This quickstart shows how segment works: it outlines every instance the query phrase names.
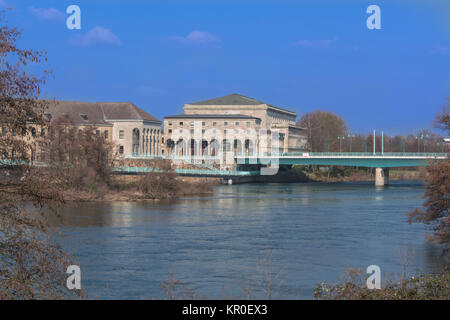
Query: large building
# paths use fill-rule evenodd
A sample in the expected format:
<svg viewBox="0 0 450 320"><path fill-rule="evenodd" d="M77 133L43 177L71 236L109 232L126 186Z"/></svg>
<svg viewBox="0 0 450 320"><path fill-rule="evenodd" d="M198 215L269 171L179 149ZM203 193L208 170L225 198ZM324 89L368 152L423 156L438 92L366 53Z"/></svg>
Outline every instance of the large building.
<svg viewBox="0 0 450 320"><path fill-rule="evenodd" d="M116 144L120 154L127 155L161 155L162 130L160 121L135 105L128 102L121 103L101 102L92 103L82 102L56 101L51 103L45 113L46 117L52 121L61 117L69 117L73 124L77 126L94 126L98 132L102 134Z"/></svg>
<svg viewBox="0 0 450 320"><path fill-rule="evenodd" d="M296 113L270 104L237 94L232 94L226 96L184 105L184 114L164 117L164 153L180 156L191 155L215 155L218 150L232 151L236 154L250 155L258 153L270 152L271 140L275 132L278 136L278 147L280 152L289 152L302 151L306 146L306 135L304 129L296 125ZM266 141L262 137L263 132L270 140ZM233 135L231 139L227 138L231 131ZM265 144L260 143L264 140Z"/></svg>

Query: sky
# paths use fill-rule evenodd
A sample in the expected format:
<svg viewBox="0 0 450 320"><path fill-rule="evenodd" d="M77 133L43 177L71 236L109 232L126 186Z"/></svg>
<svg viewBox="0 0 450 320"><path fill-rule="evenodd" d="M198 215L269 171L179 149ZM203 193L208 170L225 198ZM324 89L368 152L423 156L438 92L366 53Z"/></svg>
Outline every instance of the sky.
<svg viewBox="0 0 450 320"><path fill-rule="evenodd" d="M316 0L312 1L220 0L185 1L91 0L0 0L0 8L13 7L7 14L9 25L20 27L24 32L19 44L25 48L46 49L48 60L46 67L54 71L42 91L43 98L78 101L130 101L161 120L165 116L182 113L184 104L237 93L297 112L298 119L305 113L319 109L331 111L343 117L352 133L368 133L375 129L390 135L414 133L422 129L430 129L435 114L450 95L450 0L386 0ZM67 7L74 4L81 8L81 30L69 30L66 25ZM365 11L369 5L379 5L381 12L381 29L368 30L366 21L370 15Z"/></svg>

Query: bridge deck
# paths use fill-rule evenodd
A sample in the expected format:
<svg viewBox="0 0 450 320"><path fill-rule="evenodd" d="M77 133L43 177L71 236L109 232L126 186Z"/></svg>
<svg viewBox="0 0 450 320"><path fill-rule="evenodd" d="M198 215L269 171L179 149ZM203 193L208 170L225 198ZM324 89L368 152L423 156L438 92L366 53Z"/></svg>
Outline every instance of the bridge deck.
<svg viewBox="0 0 450 320"><path fill-rule="evenodd" d="M236 157L238 164L269 164L290 165L328 165L351 166L381 168L416 166L427 166L430 161L447 159L448 153L370 153L317 153L299 152L297 153L283 153L279 155L270 155L243 157Z"/></svg>

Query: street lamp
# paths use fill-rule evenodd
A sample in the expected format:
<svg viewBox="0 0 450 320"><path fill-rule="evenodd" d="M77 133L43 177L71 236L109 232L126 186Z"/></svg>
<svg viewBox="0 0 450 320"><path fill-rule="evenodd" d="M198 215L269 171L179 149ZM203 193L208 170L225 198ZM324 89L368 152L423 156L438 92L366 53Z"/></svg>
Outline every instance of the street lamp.
<svg viewBox="0 0 450 320"><path fill-rule="evenodd" d="M329 152L329 146L328 139L324 139L324 149L328 151L326 152Z"/></svg>
<svg viewBox="0 0 450 320"><path fill-rule="evenodd" d="M426 151L426 138L430 137L429 136L428 134L423 134L422 137L424 141L424 154Z"/></svg>
<svg viewBox="0 0 450 320"><path fill-rule="evenodd" d="M348 136L350 139L350 152L352 152L352 138L356 136L354 134L352 135L353 134L348 134Z"/></svg>
<svg viewBox="0 0 450 320"><path fill-rule="evenodd" d="M336 137L339 139L339 152L342 152L342 140L346 139L345 138L344 136L340 136Z"/></svg>

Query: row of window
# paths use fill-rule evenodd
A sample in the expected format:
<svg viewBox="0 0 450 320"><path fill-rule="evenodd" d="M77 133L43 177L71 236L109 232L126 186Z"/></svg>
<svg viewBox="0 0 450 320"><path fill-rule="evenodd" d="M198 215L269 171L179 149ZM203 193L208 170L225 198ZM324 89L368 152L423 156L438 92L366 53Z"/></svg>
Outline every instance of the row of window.
<svg viewBox="0 0 450 320"><path fill-rule="evenodd" d="M160 130L152 129L148 130L150 129L144 129L144 135L146 135L145 131L147 130L147 135L149 131L150 133L151 134L155 134L155 132L158 136L160 134ZM119 139L125 139L125 130L120 130L119 133Z"/></svg>
<svg viewBox="0 0 450 320"><path fill-rule="evenodd" d="M185 122L181 121L179 122L179 126L183 126ZM241 124L238 122L234 122L235 126L239 126ZM228 126L229 123L226 121L224 121L224 126ZM251 122L247 122L247 127L249 127L251 126ZM171 126L172 126L172 121L168 121L168 125ZM212 122L212 125L215 126L217 125L217 122ZM194 121L191 121L190 124L192 126L194 126ZM202 126L206 126L206 122L202 122Z"/></svg>
<svg viewBox="0 0 450 320"><path fill-rule="evenodd" d="M172 129L168 129L168 133L170 134L174 131ZM227 129L225 129L223 131L225 135L228 132ZM206 130L204 128L202 131L202 134L205 134ZM217 133L217 131L215 128L212 132L215 134ZM192 134L194 134L194 129L191 129L190 132ZM182 133L183 131L183 129L179 129L179 133ZM249 134L250 134L250 130L247 130L246 133ZM237 131L235 132L238 134L241 132ZM242 132L240 133L243 133L243 129Z"/></svg>

